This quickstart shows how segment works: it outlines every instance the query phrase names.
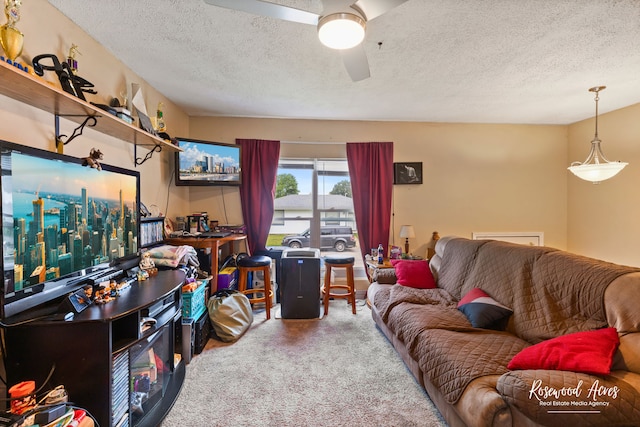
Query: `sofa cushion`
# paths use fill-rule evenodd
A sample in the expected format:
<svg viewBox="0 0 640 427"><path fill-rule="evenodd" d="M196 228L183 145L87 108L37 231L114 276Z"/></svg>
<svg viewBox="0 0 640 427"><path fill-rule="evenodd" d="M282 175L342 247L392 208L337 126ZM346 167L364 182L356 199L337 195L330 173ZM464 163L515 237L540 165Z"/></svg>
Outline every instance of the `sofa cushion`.
<svg viewBox="0 0 640 427"><path fill-rule="evenodd" d="M425 289L432 289L436 287L435 281L429 268L428 261L420 260L392 260L391 262L395 269L395 273L397 277L397 283L404 286Z"/></svg>
<svg viewBox="0 0 640 427"><path fill-rule="evenodd" d="M507 364L515 355L528 346L527 342L505 332L477 329L459 331L443 329L429 329L424 331L416 338L413 348L410 353L432 384L439 389L448 403L455 404L462 394L469 383L477 378L489 375L500 375L508 372Z"/></svg>
<svg viewBox="0 0 640 427"><path fill-rule="evenodd" d="M474 328L480 328L498 330L504 330L509 317L512 315L513 311L509 308L499 303L492 298L480 288L474 288L463 297L458 304L458 309L464 313Z"/></svg>
<svg viewBox="0 0 640 427"><path fill-rule="evenodd" d="M431 329L446 329L460 331L474 331L463 313L456 309L454 304L447 306L443 304L421 304L403 303L398 305L389 313L387 325L405 345L412 352L416 339L423 331ZM443 291L439 289L421 290L423 292L432 292Z"/></svg>
<svg viewBox="0 0 640 427"><path fill-rule="evenodd" d="M512 358L507 367L512 370L522 370L537 369L571 371L600 375L606 375L610 373L614 354L619 344L619 337L615 328L605 328L600 330L579 332L565 335L548 340L526 348Z"/></svg>

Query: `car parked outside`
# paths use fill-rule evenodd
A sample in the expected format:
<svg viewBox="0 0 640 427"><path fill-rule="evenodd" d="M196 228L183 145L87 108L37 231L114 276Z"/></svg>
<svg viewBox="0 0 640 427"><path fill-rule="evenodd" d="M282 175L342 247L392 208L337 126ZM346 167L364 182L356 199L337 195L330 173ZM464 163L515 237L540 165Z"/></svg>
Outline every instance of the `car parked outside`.
<svg viewBox="0 0 640 427"><path fill-rule="evenodd" d="M321 245L320 249L334 249L339 252L343 252L346 248L352 248L356 246L356 241L351 227L337 226L323 226L321 229ZM285 236L282 241L282 246L287 246L291 248L295 248L310 247L310 229L306 229L303 233L296 235Z"/></svg>

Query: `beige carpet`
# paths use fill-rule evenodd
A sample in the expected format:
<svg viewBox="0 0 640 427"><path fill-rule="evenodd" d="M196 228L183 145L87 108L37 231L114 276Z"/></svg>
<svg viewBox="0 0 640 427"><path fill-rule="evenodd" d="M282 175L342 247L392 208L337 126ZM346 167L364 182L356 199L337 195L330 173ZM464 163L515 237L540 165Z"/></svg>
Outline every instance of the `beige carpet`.
<svg viewBox="0 0 640 427"><path fill-rule="evenodd" d="M328 316L321 319L301 320L276 318L277 306L270 321L266 321L264 311L256 312L253 325L241 339L232 345L210 340L202 353L195 356L187 367L186 379L180 396L161 427L240 426L294 426L298 427L373 426L446 426L431 401L414 379L392 347L372 321L370 309L361 301L357 302L357 315L353 315L345 300L331 301Z"/></svg>

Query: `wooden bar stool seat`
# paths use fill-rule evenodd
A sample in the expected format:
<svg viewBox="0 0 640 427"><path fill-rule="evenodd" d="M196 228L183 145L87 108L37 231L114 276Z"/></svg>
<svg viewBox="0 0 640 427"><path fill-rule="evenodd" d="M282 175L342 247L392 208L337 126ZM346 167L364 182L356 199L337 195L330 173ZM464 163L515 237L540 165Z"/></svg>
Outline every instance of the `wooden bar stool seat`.
<svg viewBox="0 0 640 427"><path fill-rule="evenodd" d="M353 269L355 260L354 257L324 257L325 270L324 285L322 289L323 295L324 315L328 315L329 302L330 298L337 299L347 299L350 303L352 307L352 313L356 315L356 304L354 278L354 274ZM347 285L331 284L331 271L336 268L346 268ZM341 290L341 292L332 292L332 290Z"/></svg>
<svg viewBox="0 0 640 427"><path fill-rule="evenodd" d="M239 283L238 287L239 291L248 296L251 304L260 303L264 302L265 306L267 320L269 321L273 295L271 287L270 274L270 270L272 262L271 258L267 256L250 256L238 259L237 264L239 271ZM264 289L260 288L247 288L248 272L262 271L264 278ZM256 296L260 293L263 296Z"/></svg>

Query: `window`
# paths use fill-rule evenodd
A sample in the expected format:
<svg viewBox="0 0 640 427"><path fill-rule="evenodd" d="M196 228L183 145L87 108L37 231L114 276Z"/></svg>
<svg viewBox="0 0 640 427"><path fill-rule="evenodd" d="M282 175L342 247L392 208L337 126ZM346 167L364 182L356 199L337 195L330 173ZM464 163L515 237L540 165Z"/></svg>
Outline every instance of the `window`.
<svg viewBox="0 0 640 427"><path fill-rule="evenodd" d="M337 212L325 212L324 219L324 224L327 225L333 225L335 226L340 225L340 214Z"/></svg>
<svg viewBox="0 0 640 427"><path fill-rule="evenodd" d="M285 224L284 213L285 211L281 209L276 209L274 212L274 216L272 221L272 225L283 225Z"/></svg>
<svg viewBox="0 0 640 427"><path fill-rule="evenodd" d="M358 243L349 172L346 158L323 159L319 158L289 158L281 157L279 164L275 203L275 213L266 247L283 247L298 248L305 247L320 248L323 256L333 253L338 253L355 257L354 276L357 289L359 283L365 288L368 282ZM313 150L325 150L329 153L335 154L336 143L320 148L313 143ZM340 270L335 280L346 283L346 277ZM299 149L306 146L302 144L295 147Z"/></svg>
<svg viewBox="0 0 640 427"><path fill-rule="evenodd" d="M335 235L335 229L330 230L326 227L347 227L350 234L356 230L347 159L288 159L282 158L279 163L278 176L276 187L275 212L267 246L282 246L299 245L329 249L330 239L320 239L320 235ZM301 235L310 230L308 238L287 242L283 238L289 235Z"/></svg>

